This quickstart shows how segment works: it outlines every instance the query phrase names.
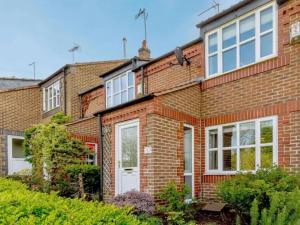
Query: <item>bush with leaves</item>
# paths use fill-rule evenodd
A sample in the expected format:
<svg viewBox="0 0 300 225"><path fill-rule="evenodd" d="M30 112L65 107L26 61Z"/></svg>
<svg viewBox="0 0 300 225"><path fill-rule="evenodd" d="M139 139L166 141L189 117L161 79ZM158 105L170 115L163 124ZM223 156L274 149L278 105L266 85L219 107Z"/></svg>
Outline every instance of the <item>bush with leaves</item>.
<svg viewBox="0 0 300 225"><path fill-rule="evenodd" d="M88 202L78 199L74 199L58 197L55 193L47 194L28 190L25 184L7 179L0 178L0 224L29 225L46 225L50 224L79 225L88 225L92 224L107 225L113 225L117 224L121 225L133 225L148 224L148 223L139 221L136 216L133 215L130 208L126 208L120 209L112 205L99 202Z"/></svg>
<svg viewBox="0 0 300 225"><path fill-rule="evenodd" d="M300 178L299 174L289 175L284 171L277 167L269 169L264 169L260 170L255 173L240 174L224 182L219 185L219 194L223 199L227 203L233 207L244 221L249 220L250 214L250 209L255 198L258 203L258 209L268 208L270 205L270 197L272 193L279 192L291 192L296 189L300 187Z"/></svg>
<svg viewBox="0 0 300 225"><path fill-rule="evenodd" d="M118 195L110 200L109 202L119 207L129 206L133 207L134 212L137 214L146 214L151 215L154 213L155 209L155 203L154 198L150 195L149 194L133 190L122 194Z"/></svg>
<svg viewBox="0 0 300 225"><path fill-rule="evenodd" d="M71 137L64 123L69 121L70 117L64 116L61 112L52 117L51 122L47 124L38 124L26 130L25 133L24 147L26 160L32 164L32 176L34 182L43 187L48 186L52 189L63 192L67 186L66 179L66 174L65 167L68 165L79 164L83 163L82 157L90 150L84 146L82 142Z"/></svg>
<svg viewBox="0 0 300 225"><path fill-rule="evenodd" d="M258 202L256 199L253 201L251 209L251 225L293 225L300 224L300 193L299 188L291 192L275 192L270 195L270 206L261 210L259 209Z"/></svg>

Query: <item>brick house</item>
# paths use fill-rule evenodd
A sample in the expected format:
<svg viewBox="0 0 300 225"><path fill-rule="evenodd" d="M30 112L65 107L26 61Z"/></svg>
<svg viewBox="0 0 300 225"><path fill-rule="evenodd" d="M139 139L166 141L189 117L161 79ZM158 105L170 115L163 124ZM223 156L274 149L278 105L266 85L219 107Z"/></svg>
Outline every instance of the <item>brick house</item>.
<svg viewBox="0 0 300 225"><path fill-rule="evenodd" d="M25 168L31 168L30 164L24 161L22 149L24 130L37 123L48 122L53 115L58 112L63 112L72 117L72 122L68 124L68 128L73 135L84 142L93 149L97 150L98 146L98 130L97 121L91 117L82 118L81 113L81 99L79 93L88 88L98 86L103 81L97 76L105 72L122 63L125 60L113 60L106 61L70 64L64 66L43 81L36 81L12 78L4 78L0 81L2 89L0 91L0 129L0 175L11 174ZM88 159L93 163L97 163L96 157L92 156Z"/></svg>
<svg viewBox="0 0 300 225"><path fill-rule="evenodd" d="M133 188L153 195L171 180L179 184L185 183L190 187L192 196L209 200L216 198L216 183L229 178L238 172L251 171L276 165L280 166L291 172L300 171L299 133L300 129L299 75L300 71L300 44L292 38L292 33L299 34L300 8L299 1L245 0L197 25L200 30L201 37L181 47L184 57L182 67L179 63L173 51L134 68L134 98L121 101L123 92L125 97L133 86L128 86L129 79L122 65L116 70L106 72L108 78L104 80L104 85L92 91L102 93L103 97L98 103L99 111L93 114L98 117L100 130L100 153L103 157L103 193L106 198L129 190ZM88 100L82 106L86 109L91 104ZM124 75L124 87L121 80ZM87 99L84 93L82 98Z"/></svg>

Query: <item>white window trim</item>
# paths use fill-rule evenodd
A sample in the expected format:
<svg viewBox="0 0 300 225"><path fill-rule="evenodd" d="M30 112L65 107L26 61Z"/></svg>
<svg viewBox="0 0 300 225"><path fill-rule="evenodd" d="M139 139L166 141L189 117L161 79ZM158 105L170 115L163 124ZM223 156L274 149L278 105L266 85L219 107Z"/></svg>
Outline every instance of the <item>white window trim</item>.
<svg viewBox="0 0 300 225"><path fill-rule="evenodd" d="M127 86L126 90L127 90L127 98L126 102L128 102L129 96L129 92L128 90L131 88L133 88L133 99L135 99L135 77L134 72L133 75L133 85L129 86L128 85L128 81L129 73L130 73L133 71L130 70L117 76L107 81L106 82L105 86L106 100L106 108L109 108L122 104L122 92L126 89L122 90L121 85L121 77L125 75L126 73L127 81L126 86ZM113 81L117 79L120 79L120 91L115 93L113 93ZM114 95L118 95L116 94L120 94L121 102L120 104L114 104L113 99ZM107 90L108 83L110 83L111 87L111 95L108 95ZM111 101L112 105L110 106L108 106L108 98L111 97Z"/></svg>
<svg viewBox="0 0 300 225"><path fill-rule="evenodd" d="M56 81L50 85L46 87L43 88L43 110L44 112L48 112L59 107L60 107L61 101L60 96L61 98L60 81L59 79L58 81ZM50 88L52 90L52 94L51 99L49 96L50 91L49 93ZM56 103L54 106L54 97L56 99ZM47 99L46 96L46 91L47 93ZM51 108L50 105L50 101L51 103ZM53 91L56 90L55 92ZM57 91L59 92L56 92Z"/></svg>
<svg viewBox="0 0 300 225"><path fill-rule="evenodd" d="M272 2L252 11L245 14L232 21L229 22L213 30L206 33L205 36L205 68L206 66L205 72L206 74L205 79L207 80L244 68L251 66L278 56L278 6L275 0ZM255 13L255 44L256 42L255 51L255 62L244 66L240 66L240 56L239 51L241 45L250 41L250 38L242 42L239 42L239 22L243 19ZM222 53L224 51L222 47L222 29L234 23L236 24L236 39L237 57L236 68L229 71L223 72L223 68ZM260 33L260 12L270 7L273 6L273 54L264 57L260 57L260 36L267 33L271 30ZM213 33L217 33L217 42L218 46L217 53L216 52L209 54L208 49L208 37ZM218 68L217 67L218 72L214 74L209 75L209 56L217 54ZM225 50L232 48L234 46L231 46Z"/></svg>
<svg viewBox="0 0 300 225"><path fill-rule="evenodd" d="M192 131L192 154L191 152L192 156L192 173L185 173L184 171L184 176L188 175L192 176L192 191L191 189L192 198L196 197L195 196L195 190L193 189L195 189L194 185L195 187L194 174L194 147L195 143L194 136L194 126L188 125L189 124L184 124L184 127L190 128ZM193 200L191 199L187 199L187 201Z"/></svg>
<svg viewBox="0 0 300 225"><path fill-rule="evenodd" d="M95 148L94 161L95 162L94 165L98 165L98 144L97 143L89 142L85 142L86 145L94 145ZM87 157L86 160L87 161L88 161Z"/></svg>
<svg viewBox="0 0 300 225"><path fill-rule="evenodd" d="M260 163L260 147L265 145L260 143L260 122L272 120L273 124L273 164L276 165L278 164L278 116L270 116L272 117L267 117L249 120L235 122L235 123L222 124L215 126L206 127L205 130L205 175L232 175L243 172L255 172L259 169ZM255 151L256 169L253 171L240 171L239 165L240 159L240 151L237 150L237 171L223 171L223 156L222 152L224 148L223 146L223 141L222 128L225 126L236 125L237 135L237 145L233 148L240 149L239 138L239 128L240 124L247 123L250 122L255 122L255 144L250 147L255 147ZM216 149L218 153L218 170L209 170L209 130L218 130L218 146ZM241 147L245 148L248 146L243 146ZM267 147L271 144L266 144ZM231 149L234 147L229 147Z"/></svg>

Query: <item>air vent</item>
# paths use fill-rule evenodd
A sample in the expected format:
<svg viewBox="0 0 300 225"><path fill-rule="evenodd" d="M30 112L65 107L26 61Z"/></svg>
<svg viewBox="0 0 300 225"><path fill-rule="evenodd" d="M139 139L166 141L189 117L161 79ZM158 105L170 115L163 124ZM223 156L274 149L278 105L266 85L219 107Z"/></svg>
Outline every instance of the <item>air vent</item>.
<svg viewBox="0 0 300 225"><path fill-rule="evenodd" d="M297 22L292 24L290 30L290 39L291 43L299 43L300 41L300 21Z"/></svg>

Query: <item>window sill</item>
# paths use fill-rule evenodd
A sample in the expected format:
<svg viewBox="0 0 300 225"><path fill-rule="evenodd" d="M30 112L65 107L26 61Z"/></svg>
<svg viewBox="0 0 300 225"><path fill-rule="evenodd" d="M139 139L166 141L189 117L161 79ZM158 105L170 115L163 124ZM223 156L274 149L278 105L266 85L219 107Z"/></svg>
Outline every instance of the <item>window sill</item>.
<svg viewBox="0 0 300 225"><path fill-rule="evenodd" d="M276 54L272 54L274 55L271 55L267 57L265 57L258 61L254 63L246 65L247 66L240 67L233 70L218 74L210 75L210 76L206 74L205 79L205 80L209 80L219 77L235 72L252 66L262 63L267 61L278 57L278 55Z"/></svg>

